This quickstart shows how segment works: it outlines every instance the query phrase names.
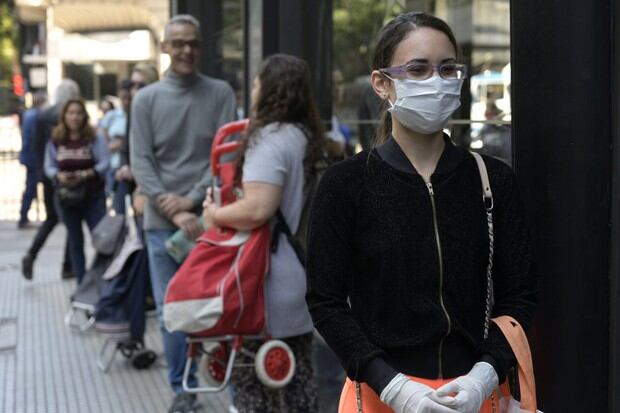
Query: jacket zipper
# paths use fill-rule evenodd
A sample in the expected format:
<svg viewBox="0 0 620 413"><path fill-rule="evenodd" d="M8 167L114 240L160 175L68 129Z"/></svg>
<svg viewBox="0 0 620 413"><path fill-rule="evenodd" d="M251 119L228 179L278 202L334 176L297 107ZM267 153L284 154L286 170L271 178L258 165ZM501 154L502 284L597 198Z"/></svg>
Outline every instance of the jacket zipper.
<svg viewBox="0 0 620 413"><path fill-rule="evenodd" d="M439 298L441 307L448 323L448 328L446 333L440 341L438 351L438 378L443 379L443 370L442 357L444 340L451 333L451 318L445 306L443 295L443 265L442 252L438 228L436 207L433 187L431 182L428 182L427 185L430 196L432 209L434 230L438 255L439 271Z"/></svg>

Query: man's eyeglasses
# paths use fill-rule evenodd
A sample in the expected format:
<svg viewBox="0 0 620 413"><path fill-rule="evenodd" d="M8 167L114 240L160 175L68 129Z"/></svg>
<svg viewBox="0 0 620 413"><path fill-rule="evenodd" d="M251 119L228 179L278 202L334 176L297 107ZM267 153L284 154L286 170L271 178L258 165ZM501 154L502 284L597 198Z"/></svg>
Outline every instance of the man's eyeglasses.
<svg viewBox="0 0 620 413"><path fill-rule="evenodd" d="M131 83L131 87L139 89L145 86L145 83L141 81L132 81Z"/></svg>
<svg viewBox="0 0 620 413"><path fill-rule="evenodd" d="M186 47L184 46L188 46L192 49L200 49L201 47L201 41L197 39L187 40L178 39L174 39L169 42L172 48L177 49L182 49Z"/></svg>
<svg viewBox="0 0 620 413"><path fill-rule="evenodd" d="M425 80L430 78L436 70L440 77L447 79L465 79L468 73L467 66L463 64L455 63L446 63L438 65L422 62L411 62L404 65L380 69L379 71L390 78L400 79Z"/></svg>

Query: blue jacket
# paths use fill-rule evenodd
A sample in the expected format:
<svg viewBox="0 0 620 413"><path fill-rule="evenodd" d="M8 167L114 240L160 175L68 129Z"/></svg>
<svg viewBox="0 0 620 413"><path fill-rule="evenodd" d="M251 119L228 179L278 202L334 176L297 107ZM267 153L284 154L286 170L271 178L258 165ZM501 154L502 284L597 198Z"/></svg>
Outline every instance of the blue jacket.
<svg viewBox="0 0 620 413"><path fill-rule="evenodd" d="M19 162L29 168L36 167L36 156L34 148L34 142L37 120L40 110L37 108L32 108L27 110L23 116L21 132L22 136L22 147L19 156Z"/></svg>

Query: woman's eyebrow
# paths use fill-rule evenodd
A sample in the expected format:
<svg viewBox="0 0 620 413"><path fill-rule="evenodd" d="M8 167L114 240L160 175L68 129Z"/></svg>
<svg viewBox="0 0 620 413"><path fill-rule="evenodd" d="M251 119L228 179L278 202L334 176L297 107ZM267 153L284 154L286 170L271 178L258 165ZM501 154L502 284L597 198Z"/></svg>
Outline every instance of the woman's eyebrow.
<svg viewBox="0 0 620 413"><path fill-rule="evenodd" d="M429 59L421 58L415 58L405 63L405 65L413 63L428 63L430 62ZM442 59L440 63L456 62L456 58L451 57L450 58Z"/></svg>
<svg viewBox="0 0 620 413"><path fill-rule="evenodd" d="M428 59L418 58L414 58L404 64L417 63L429 63L429 61Z"/></svg>

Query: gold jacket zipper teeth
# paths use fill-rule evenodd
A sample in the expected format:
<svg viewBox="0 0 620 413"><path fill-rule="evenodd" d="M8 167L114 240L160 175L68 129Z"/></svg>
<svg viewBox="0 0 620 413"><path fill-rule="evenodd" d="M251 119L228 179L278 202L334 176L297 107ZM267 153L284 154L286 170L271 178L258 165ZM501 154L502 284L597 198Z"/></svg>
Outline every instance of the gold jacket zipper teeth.
<svg viewBox="0 0 620 413"><path fill-rule="evenodd" d="M443 379L443 370L442 359L443 345L445 338L451 333L451 319L445 305L443 297L443 265L441 245L440 241L438 228L436 208L434 196L434 192L431 181L427 185L431 200L434 230L437 248L439 265L439 276L440 280L439 293L439 297L441 306L448 323L448 329L445 335L440 341L438 353L438 377Z"/></svg>

